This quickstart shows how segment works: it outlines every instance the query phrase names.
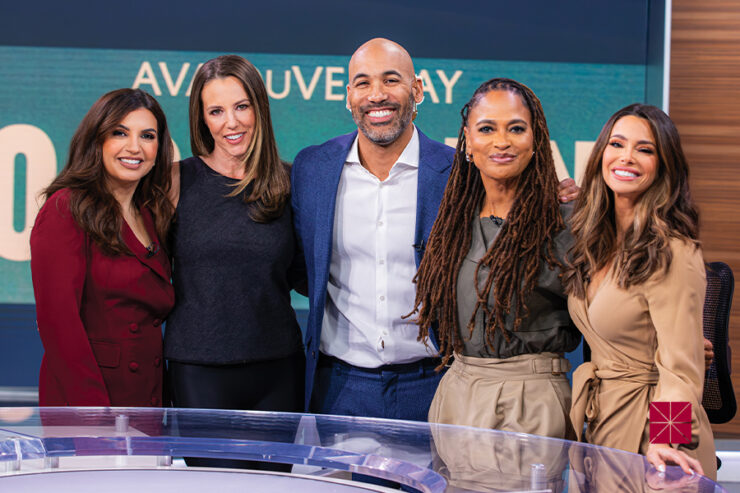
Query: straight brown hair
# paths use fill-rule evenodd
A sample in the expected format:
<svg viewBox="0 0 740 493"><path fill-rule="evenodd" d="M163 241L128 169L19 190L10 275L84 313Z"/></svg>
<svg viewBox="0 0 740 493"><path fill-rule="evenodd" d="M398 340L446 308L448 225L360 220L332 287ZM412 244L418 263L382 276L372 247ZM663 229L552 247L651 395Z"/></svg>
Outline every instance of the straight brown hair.
<svg viewBox="0 0 740 493"><path fill-rule="evenodd" d="M255 204L250 210L250 217L257 222L268 222L280 216L288 200L290 192L290 174L288 165L280 160L271 120L268 95L261 76L252 63L242 57L235 55L223 55L208 61L199 69L195 76L191 93L189 109L191 150L194 156L206 156L214 151L215 142L205 122L202 94L205 84L214 79L234 77L241 83L254 109L256 124L245 158L245 177L234 185L234 189L228 196L242 196L245 202ZM249 193L244 192L251 183L252 187Z"/></svg>

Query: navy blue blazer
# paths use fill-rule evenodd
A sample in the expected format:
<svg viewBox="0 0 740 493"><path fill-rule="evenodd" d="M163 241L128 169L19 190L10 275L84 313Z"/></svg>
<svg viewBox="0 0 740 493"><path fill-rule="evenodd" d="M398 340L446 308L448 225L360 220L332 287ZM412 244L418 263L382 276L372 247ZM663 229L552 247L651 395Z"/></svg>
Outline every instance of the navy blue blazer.
<svg viewBox="0 0 740 493"><path fill-rule="evenodd" d="M308 293L310 308L305 338L306 356L306 410L310 402L317 363L331 257L336 195L344 163L357 134L357 130L350 134L339 136L320 145L308 147L298 153L292 167L291 177L293 217L299 245L305 256L308 280ZM414 245L408 247L416 249L415 256L418 269L426 242L436 217L450 172L455 149L430 139L419 131L420 159L418 174L416 226Z"/></svg>

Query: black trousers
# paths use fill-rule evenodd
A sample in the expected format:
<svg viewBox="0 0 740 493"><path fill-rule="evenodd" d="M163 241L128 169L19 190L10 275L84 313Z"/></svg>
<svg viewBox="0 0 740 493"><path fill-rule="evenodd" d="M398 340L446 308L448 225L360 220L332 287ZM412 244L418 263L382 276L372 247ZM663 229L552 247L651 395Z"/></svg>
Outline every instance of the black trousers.
<svg viewBox="0 0 740 493"><path fill-rule="evenodd" d="M286 358L234 365L202 365L168 361L168 376L173 405L182 408L198 408L298 412L302 412L304 406L305 358L302 351ZM185 458L187 466L253 469L289 472L291 465L264 462L227 459L201 458ZM186 421L178 423L182 434L188 436L219 437L219 430L202 423L190 423ZM269 441L282 441L289 440L290 429L281 429L280 434L288 434L280 437L270 436L256 436L253 430L244 432L249 439L263 439ZM238 438L232 435L222 438Z"/></svg>

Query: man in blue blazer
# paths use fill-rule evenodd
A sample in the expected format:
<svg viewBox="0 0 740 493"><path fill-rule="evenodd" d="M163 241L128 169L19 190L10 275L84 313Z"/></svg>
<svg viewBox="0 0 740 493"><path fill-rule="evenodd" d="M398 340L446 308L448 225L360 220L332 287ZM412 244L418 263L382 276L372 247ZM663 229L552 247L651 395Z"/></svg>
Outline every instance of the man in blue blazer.
<svg viewBox="0 0 740 493"><path fill-rule="evenodd" d="M413 124L417 104L423 100L422 82L415 74L411 57L400 45L385 39L373 39L362 45L350 58L347 106L360 130L302 150L297 156L292 167L292 201L296 231L306 259L310 308L306 338L306 408L315 413L370 416L400 419L424 420L441 375L433 370L439 363L435 349L417 341L418 329L412 320L402 318L412 310L415 293L413 279L438 210L453 161L454 149L425 137Z"/></svg>
<svg viewBox="0 0 740 493"><path fill-rule="evenodd" d="M306 340L306 408L315 413L369 416L400 419L424 420L441 375L433 370L439 363L434 333L431 348L417 341L418 329L412 320L403 317L412 311L416 292L412 281L438 211L454 157L454 149L429 139L413 125L417 104L423 100L422 82L415 74L412 59L403 47L386 39L376 38L360 46L350 59L347 105L359 130L300 151L292 167L292 203L295 227L307 266L310 308ZM565 179L560 186L561 200L570 201L579 193L573 179Z"/></svg>

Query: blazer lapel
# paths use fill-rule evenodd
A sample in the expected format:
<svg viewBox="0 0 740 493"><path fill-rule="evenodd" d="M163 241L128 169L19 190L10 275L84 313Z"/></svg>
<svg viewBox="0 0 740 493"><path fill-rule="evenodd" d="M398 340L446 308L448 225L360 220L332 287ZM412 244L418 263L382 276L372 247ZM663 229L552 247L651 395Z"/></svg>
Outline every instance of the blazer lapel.
<svg viewBox="0 0 740 493"><path fill-rule="evenodd" d="M314 260L317 271L317 288L324 289L328 280L328 276L331 258L334 220L336 207L336 198L341 175L347 155L357 135L356 131L336 141L336 145L328 146L324 153L324 159L317 163L314 183L316 198L315 237L316 247L314 251Z"/></svg>
<svg viewBox="0 0 740 493"><path fill-rule="evenodd" d="M148 267L165 280L169 282L171 276L169 272L168 257L161 249L151 213L147 207L141 207L140 212L147 232L158 250L156 254L151 254L135 235L128 224L124 220L122 227L122 235L125 243L139 261Z"/></svg>
<svg viewBox="0 0 740 493"><path fill-rule="evenodd" d="M418 268L422 258L430 232L436 218L449 175L451 164L445 153L446 147L442 144L432 141L419 131L420 152L417 191L417 211L414 247L416 264ZM436 334L437 327L433 326L430 332L430 340L435 348L439 349Z"/></svg>
<svg viewBox="0 0 740 493"><path fill-rule="evenodd" d="M418 130L420 147L417 194L417 206L416 225L414 241L414 247L416 251L416 264L418 268L425 249L427 240L437 215L449 174L450 164L442 150L442 145L427 138L422 132Z"/></svg>

